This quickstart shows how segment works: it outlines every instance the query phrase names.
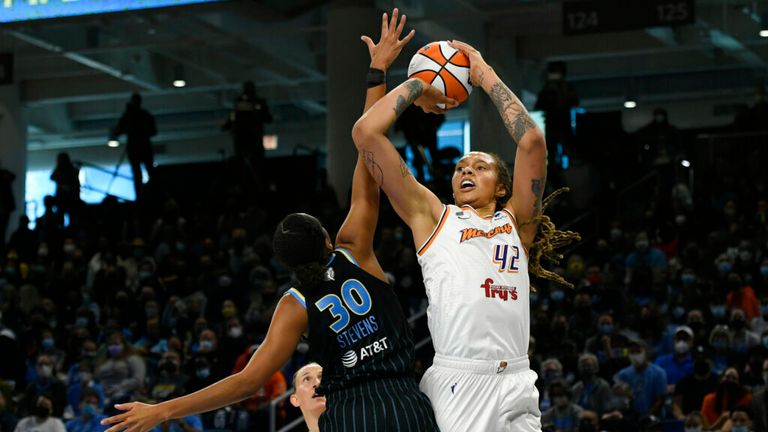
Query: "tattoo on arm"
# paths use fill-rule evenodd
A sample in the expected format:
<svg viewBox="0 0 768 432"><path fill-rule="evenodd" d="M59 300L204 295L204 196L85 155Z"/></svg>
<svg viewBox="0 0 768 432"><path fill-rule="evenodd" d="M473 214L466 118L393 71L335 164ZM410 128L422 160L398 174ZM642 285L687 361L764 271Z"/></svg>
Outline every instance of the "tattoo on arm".
<svg viewBox="0 0 768 432"><path fill-rule="evenodd" d="M501 82L497 82L492 87L489 95L496 106L508 131L514 140L518 144L527 131L537 127L532 119L517 97L512 92L508 87Z"/></svg>
<svg viewBox="0 0 768 432"><path fill-rule="evenodd" d="M400 159L400 171L403 178L408 177L406 176L412 175L410 169L405 162L401 156Z"/></svg>
<svg viewBox="0 0 768 432"><path fill-rule="evenodd" d="M362 150L362 154L365 163L368 167L368 169L378 186L381 187L383 184L383 171L381 167L375 159L375 153L367 150Z"/></svg>
<svg viewBox="0 0 768 432"><path fill-rule="evenodd" d="M533 215L534 217L541 214L542 210L542 202L544 189L544 185L546 181L546 176L540 179L531 179L531 189L534 195L535 199L533 207Z"/></svg>
<svg viewBox="0 0 768 432"><path fill-rule="evenodd" d="M421 94L423 90L423 85L421 80L417 79L412 79L406 82L406 86L408 93L406 97L399 95L397 99L395 107L393 108L397 117L399 117L409 105L413 103Z"/></svg>

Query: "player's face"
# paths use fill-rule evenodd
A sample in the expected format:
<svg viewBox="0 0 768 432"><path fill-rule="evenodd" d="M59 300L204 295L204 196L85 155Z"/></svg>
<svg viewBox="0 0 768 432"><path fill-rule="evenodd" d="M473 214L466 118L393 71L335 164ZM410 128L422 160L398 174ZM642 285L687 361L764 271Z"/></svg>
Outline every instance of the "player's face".
<svg viewBox="0 0 768 432"><path fill-rule="evenodd" d="M494 160L490 155L480 152L471 152L460 159L456 166L452 180L452 189L456 205L460 206L468 204L475 208L483 207L495 201L497 196L503 195L504 191L503 186L498 184L497 168Z"/></svg>
<svg viewBox="0 0 768 432"><path fill-rule="evenodd" d="M316 396L315 391L321 382L322 374L322 367L318 365L309 365L302 368L298 373L296 379L296 389L295 394L291 396L291 402L294 406L298 407L305 413L309 413L318 416L324 412L326 408L326 398L323 396Z"/></svg>

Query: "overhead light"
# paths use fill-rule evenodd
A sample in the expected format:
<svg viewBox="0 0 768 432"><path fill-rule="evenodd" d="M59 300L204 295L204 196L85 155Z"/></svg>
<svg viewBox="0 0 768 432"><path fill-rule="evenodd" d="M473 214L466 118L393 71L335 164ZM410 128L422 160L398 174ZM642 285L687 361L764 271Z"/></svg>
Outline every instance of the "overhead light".
<svg viewBox="0 0 768 432"><path fill-rule="evenodd" d="M182 79L177 79L173 81L173 86L177 88L182 88L186 86L186 81Z"/></svg>
<svg viewBox="0 0 768 432"><path fill-rule="evenodd" d="M117 140L112 139L107 142L108 147L114 148L119 147L119 141Z"/></svg>
<svg viewBox="0 0 768 432"><path fill-rule="evenodd" d="M681 161L681 165L686 168L690 167L691 165L690 161L684 159Z"/></svg>
<svg viewBox="0 0 768 432"><path fill-rule="evenodd" d="M628 99L624 102L624 107L627 109L632 109L636 108L637 104L636 100Z"/></svg>
<svg viewBox="0 0 768 432"><path fill-rule="evenodd" d="M759 33L760 36L764 38L768 38L768 29L761 29Z"/></svg>

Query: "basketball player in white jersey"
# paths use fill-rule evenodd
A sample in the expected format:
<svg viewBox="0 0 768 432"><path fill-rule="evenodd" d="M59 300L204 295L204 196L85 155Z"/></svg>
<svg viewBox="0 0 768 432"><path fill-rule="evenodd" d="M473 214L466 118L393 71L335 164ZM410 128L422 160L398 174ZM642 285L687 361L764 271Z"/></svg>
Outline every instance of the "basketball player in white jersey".
<svg viewBox="0 0 768 432"><path fill-rule="evenodd" d="M417 182L386 136L386 132L407 106L414 102L428 112L442 112L437 103L444 103L449 110L457 103L421 80L409 79L384 97L359 119L353 130L353 138L375 180L383 188L397 213L411 229L422 269L429 302L428 319L436 354L433 365L425 374L420 387L431 399L441 431L540 431L541 427L535 372L530 370L527 354L530 335L529 290L529 247L551 245L552 235L563 236L542 213L542 196L546 180L546 147L543 133L535 124L518 98L499 78L477 50L464 43L454 41L451 46L467 54L471 62L470 77L472 84L482 88L495 104L508 131L517 144L513 181L507 167L497 156L480 152L467 153L458 163L451 183L456 205L445 205L428 189ZM547 278L552 274L542 270L537 261L543 251L541 246L532 259L531 267ZM539 221L547 226L537 238Z"/></svg>

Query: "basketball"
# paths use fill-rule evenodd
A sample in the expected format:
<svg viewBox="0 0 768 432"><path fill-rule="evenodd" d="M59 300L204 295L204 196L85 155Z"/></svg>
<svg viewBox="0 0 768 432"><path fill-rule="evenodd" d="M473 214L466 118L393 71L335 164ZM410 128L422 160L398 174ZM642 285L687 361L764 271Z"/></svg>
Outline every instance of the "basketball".
<svg viewBox="0 0 768 432"><path fill-rule="evenodd" d="M446 41L430 42L419 50L411 60L408 70L408 78L418 78L436 87L448 97L455 99L459 103L463 103L469 96L472 90L472 86L469 82L470 64L468 57L462 52L452 47Z"/></svg>

